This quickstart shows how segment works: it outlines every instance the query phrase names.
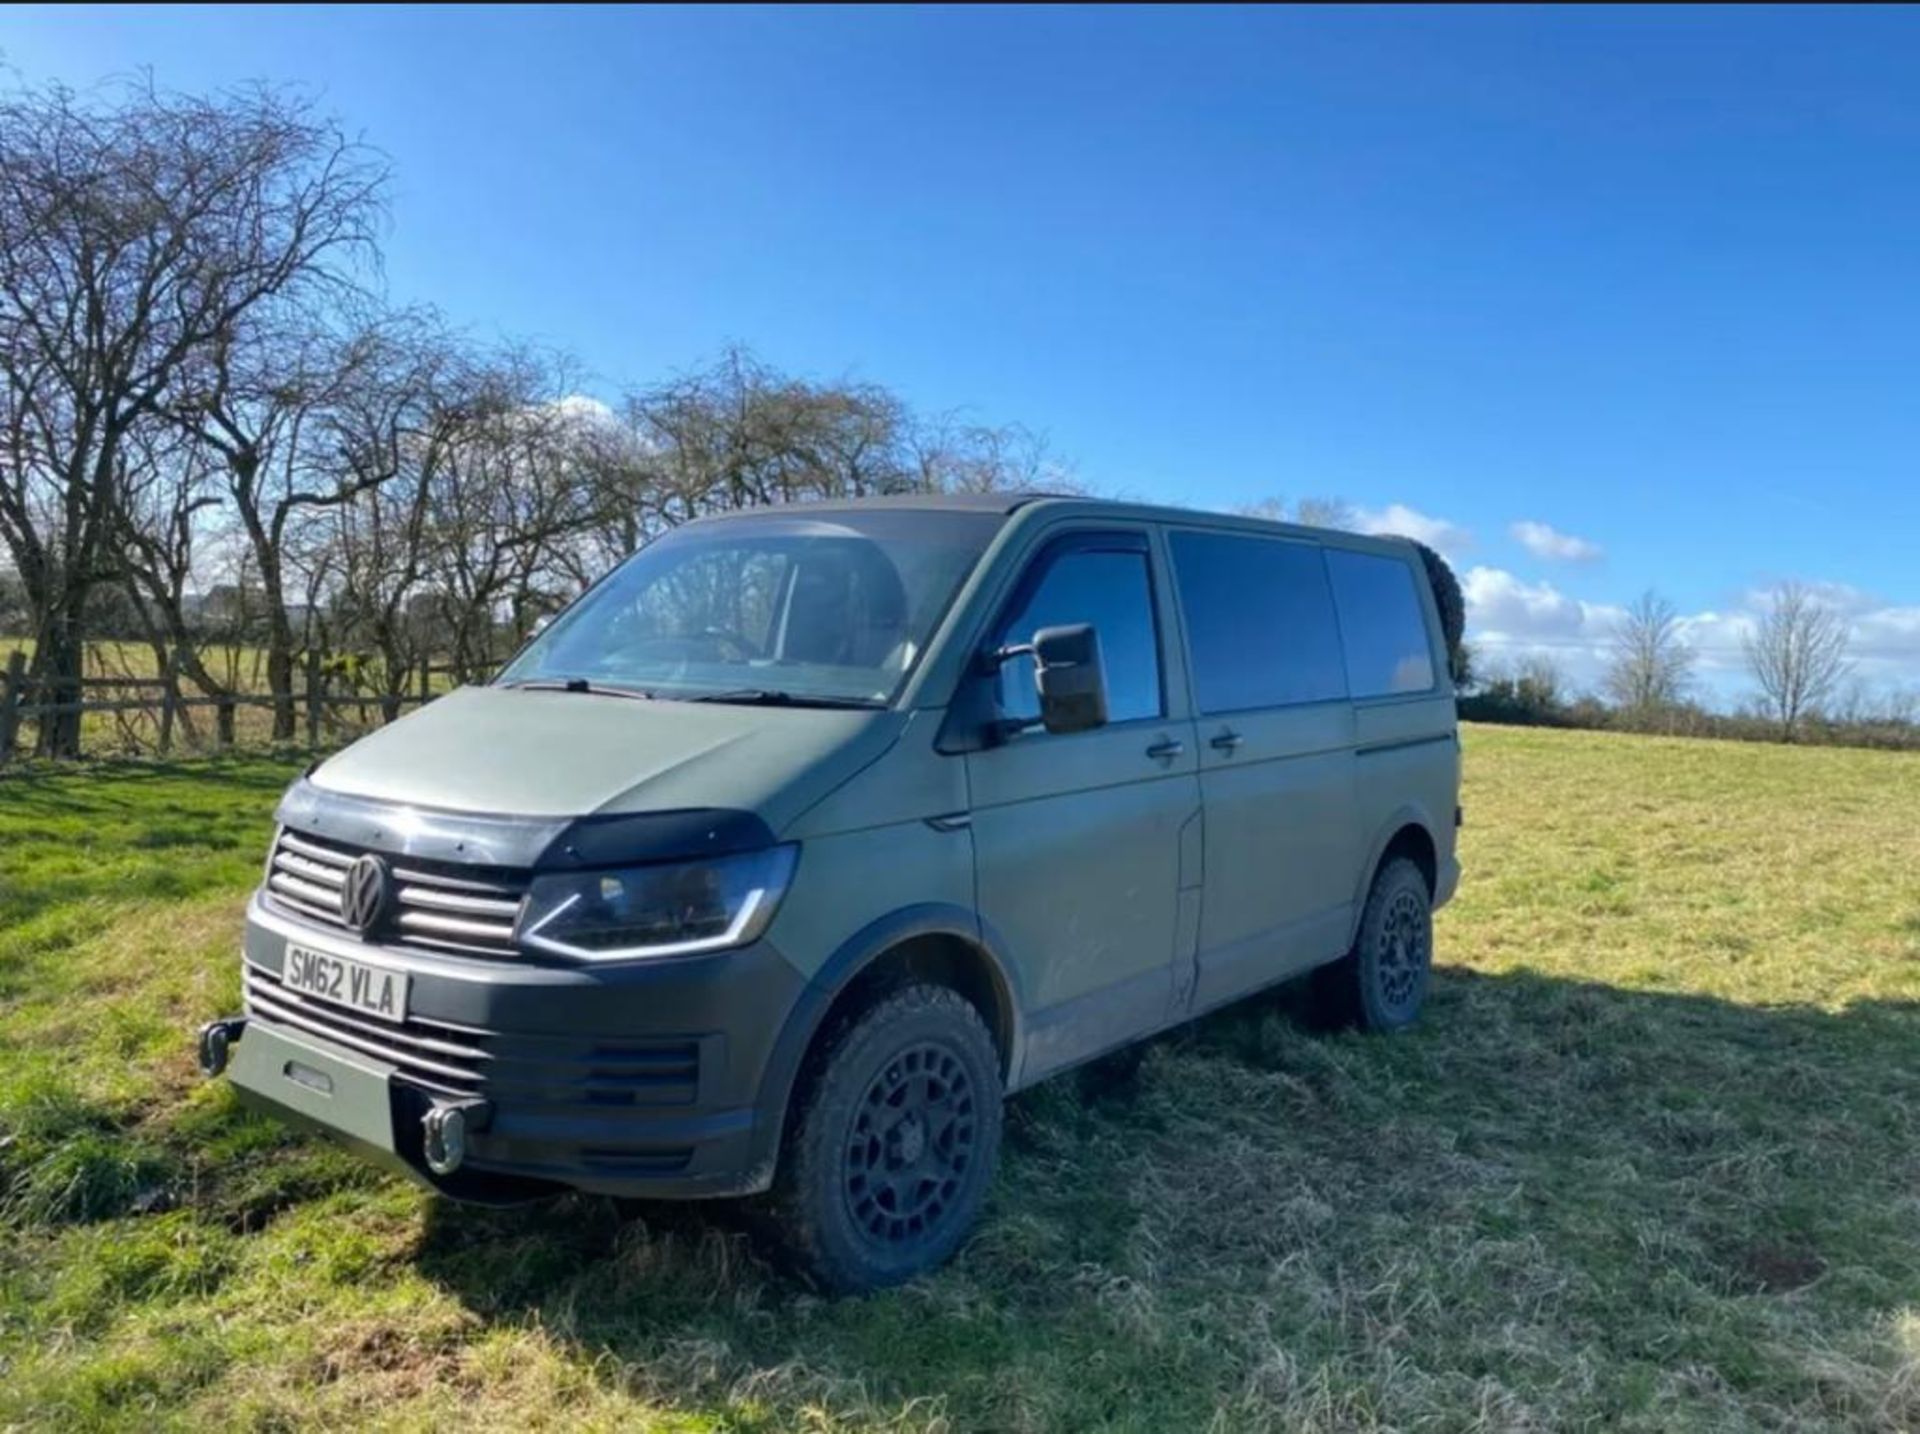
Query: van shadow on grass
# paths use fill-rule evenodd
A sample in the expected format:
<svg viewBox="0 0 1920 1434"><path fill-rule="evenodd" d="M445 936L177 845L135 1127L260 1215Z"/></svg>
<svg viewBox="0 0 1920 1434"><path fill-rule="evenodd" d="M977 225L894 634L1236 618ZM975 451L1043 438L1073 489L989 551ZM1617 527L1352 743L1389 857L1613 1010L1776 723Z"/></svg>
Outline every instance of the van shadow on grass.
<svg viewBox="0 0 1920 1434"><path fill-rule="evenodd" d="M1003 1168L985 1227L953 1267L906 1289L850 1301L817 1299L765 1261L736 1211L714 1206L649 1206L630 1220L611 1202L576 1198L505 1213L433 1203L415 1263L487 1322L540 1331L600 1383L686 1410L774 1409L774 1424L824 1406L858 1422L939 1411L957 1427L1310 1422L1470 1422L1477 1406L1529 1413L1550 1424L1682 1413L1736 1421L1791 1407L1822 1417L1920 1418L1920 1395L1896 1378L1882 1334L1899 1310L1919 1302L1920 1005L1865 1001L1840 1012L1757 1006L1544 977L1442 970L1423 1026L1391 1040L1314 1031L1297 987L1248 1001L1152 1044L1136 1076L1048 1083L1013 1102Z"/></svg>

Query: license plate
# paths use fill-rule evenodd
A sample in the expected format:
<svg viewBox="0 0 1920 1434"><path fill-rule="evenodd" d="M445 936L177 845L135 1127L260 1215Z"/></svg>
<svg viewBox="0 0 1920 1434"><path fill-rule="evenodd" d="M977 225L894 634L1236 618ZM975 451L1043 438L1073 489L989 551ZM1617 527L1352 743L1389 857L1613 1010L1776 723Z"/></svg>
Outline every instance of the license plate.
<svg viewBox="0 0 1920 1434"><path fill-rule="evenodd" d="M410 978L404 974L290 943L286 946L282 980L286 988L396 1023L405 1019Z"/></svg>

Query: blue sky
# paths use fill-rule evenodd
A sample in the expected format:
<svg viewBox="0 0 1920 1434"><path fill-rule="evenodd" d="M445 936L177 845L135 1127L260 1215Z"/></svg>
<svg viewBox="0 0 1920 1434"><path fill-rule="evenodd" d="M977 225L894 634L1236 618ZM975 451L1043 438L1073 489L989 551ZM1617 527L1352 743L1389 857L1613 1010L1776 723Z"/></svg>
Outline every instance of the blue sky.
<svg viewBox="0 0 1920 1434"><path fill-rule="evenodd" d="M1208 506L1326 494L1439 538L1463 570L1489 652L1548 651L1584 680L1614 609L1651 584L1692 616L1710 691L1738 696L1737 641L1754 589L1786 576L1824 584L1854 613L1862 676L1920 688L1920 10L1384 10L108 10L10 9L0 52L22 78L86 84L145 65L179 89L263 79L300 83L392 157L396 175L387 275L394 298L432 302L478 333L536 337L570 349L611 388L695 364L732 339L800 372L884 381L925 407L1030 423L1097 489Z"/></svg>

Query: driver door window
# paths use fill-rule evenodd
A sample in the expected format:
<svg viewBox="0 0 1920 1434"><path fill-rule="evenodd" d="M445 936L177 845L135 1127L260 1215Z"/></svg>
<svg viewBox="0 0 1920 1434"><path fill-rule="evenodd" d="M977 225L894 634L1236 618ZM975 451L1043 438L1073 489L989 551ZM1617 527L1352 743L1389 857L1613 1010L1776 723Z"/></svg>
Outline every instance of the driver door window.
<svg viewBox="0 0 1920 1434"><path fill-rule="evenodd" d="M1160 659L1148 555L1144 550L1071 547L1046 560L1037 580L1030 578L999 635L998 646L1026 643L1039 628L1090 622L1097 630L1108 691L1109 721L1115 723L1158 718L1164 713ZM1010 720L1038 721L1039 713L1033 658L1024 655L1001 664L996 695L1001 714Z"/></svg>

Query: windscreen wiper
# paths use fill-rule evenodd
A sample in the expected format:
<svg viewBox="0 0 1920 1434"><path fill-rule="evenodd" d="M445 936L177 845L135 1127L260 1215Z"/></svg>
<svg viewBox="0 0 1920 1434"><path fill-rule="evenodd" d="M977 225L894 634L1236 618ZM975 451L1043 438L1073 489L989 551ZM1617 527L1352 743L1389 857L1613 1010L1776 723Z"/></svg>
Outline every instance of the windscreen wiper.
<svg viewBox="0 0 1920 1434"><path fill-rule="evenodd" d="M620 697L639 700L653 700L654 694L643 689L604 684L594 685L585 678L575 677L564 679L529 679L498 684L510 690L553 691Z"/></svg>
<svg viewBox="0 0 1920 1434"><path fill-rule="evenodd" d="M876 709L885 705L877 699L805 694L775 689L744 688L733 690L687 694L665 694L673 700L765 706L780 706L849 709Z"/></svg>

